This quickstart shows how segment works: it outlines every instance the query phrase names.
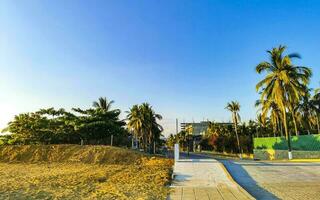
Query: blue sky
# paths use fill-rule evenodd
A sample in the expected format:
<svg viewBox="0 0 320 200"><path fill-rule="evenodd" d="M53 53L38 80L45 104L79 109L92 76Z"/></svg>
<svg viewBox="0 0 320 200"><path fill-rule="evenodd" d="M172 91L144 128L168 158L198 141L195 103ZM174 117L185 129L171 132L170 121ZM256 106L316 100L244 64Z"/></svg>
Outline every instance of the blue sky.
<svg viewBox="0 0 320 200"><path fill-rule="evenodd" d="M288 52L299 52L303 59L295 63L312 67L313 71L311 87L320 87L320 25L320 4L316 1L211 1L168 0L120 1L16 1L2 0L0 6L0 129L17 113L32 111L44 107L68 108L77 107L85 108L91 106L92 101L103 95L116 101L114 106L126 111L134 104L145 102L151 103L156 111L162 115L166 134L174 131L174 118L184 121L208 119L218 121L229 121L231 115L224 108L228 101L238 100L242 106L240 113L244 121L256 117L254 102L258 97L255 90L255 85L262 77L255 73L254 68L260 62L268 58L265 51L281 44L288 46Z"/></svg>

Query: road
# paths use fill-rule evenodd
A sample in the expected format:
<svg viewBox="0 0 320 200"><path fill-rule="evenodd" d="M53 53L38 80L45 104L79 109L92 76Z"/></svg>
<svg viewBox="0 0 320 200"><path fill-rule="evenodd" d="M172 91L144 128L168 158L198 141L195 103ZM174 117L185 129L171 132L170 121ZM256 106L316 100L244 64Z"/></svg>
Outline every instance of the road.
<svg viewBox="0 0 320 200"><path fill-rule="evenodd" d="M223 163L236 182L246 190L254 197L257 199L304 199L309 200L316 199L320 199L320 163L273 162L266 162L246 160L226 160L217 158L219 161ZM191 154L190 159L200 158L212 158L211 156ZM182 154L183 158L187 154Z"/></svg>
<svg viewBox="0 0 320 200"><path fill-rule="evenodd" d="M245 161L220 160L224 164L235 180L253 196L258 199L301 199L308 200L315 199L320 199L320 163L299 163L277 162L267 162Z"/></svg>

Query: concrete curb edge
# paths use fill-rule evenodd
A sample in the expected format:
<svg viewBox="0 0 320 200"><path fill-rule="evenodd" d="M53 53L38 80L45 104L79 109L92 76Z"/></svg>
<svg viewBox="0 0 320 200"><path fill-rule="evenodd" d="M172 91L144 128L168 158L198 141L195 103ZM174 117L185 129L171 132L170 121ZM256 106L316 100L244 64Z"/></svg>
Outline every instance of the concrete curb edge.
<svg viewBox="0 0 320 200"><path fill-rule="evenodd" d="M241 186L235 181L229 172L224 165L224 164L219 161L218 161L221 167L227 176L229 180L235 184L236 185L237 185L241 192L242 192L250 199L254 200L255 198L250 194Z"/></svg>

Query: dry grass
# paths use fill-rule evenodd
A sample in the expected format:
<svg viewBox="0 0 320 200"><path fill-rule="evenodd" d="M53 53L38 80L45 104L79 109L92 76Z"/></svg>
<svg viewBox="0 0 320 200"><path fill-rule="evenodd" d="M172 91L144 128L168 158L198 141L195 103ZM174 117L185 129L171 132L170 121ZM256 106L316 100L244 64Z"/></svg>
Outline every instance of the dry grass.
<svg viewBox="0 0 320 200"><path fill-rule="evenodd" d="M28 146L14 147L11 151L12 154L4 154L9 149L0 148L0 154L2 162L0 164L0 199L165 199L169 190L165 185L169 182L172 160L155 157L148 157L140 153L118 148L105 147L101 146L91 146L83 147L75 145L64 145L53 149L61 148L59 151L54 149L54 152L62 153L62 148L64 152L70 152L64 154L60 157L55 157L55 153L51 152L52 146L42 146L43 150L54 157L46 156L45 153L40 153L41 146L34 147ZM40 157L47 158L46 162L41 161ZM37 149L36 153L30 149ZM24 162L18 162L18 160L24 160ZM29 152L34 152L31 156ZM24 153L28 156L23 157Z"/></svg>

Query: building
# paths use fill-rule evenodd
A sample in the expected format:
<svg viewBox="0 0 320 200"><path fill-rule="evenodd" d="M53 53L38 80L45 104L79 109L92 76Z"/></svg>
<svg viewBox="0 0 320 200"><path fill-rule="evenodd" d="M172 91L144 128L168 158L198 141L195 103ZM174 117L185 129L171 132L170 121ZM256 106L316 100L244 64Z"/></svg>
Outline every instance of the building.
<svg viewBox="0 0 320 200"><path fill-rule="evenodd" d="M202 122L194 123L196 122L188 123L180 123L181 132L186 130L188 126L192 126L192 139L189 139L188 145L192 152L193 151L197 151L197 149L201 151L201 146L200 144L203 136L206 132L209 126L210 122L208 121L200 121ZM215 123L220 125L227 126L231 125L233 124L229 122L225 122L217 123L215 121Z"/></svg>
<svg viewBox="0 0 320 200"><path fill-rule="evenodd" d="M193 129L192 135L195 136L197 136L205 134L206 129L207 130L209 123L208 121L201 121L203 122L195 123L196 122L190 123L181 123L180 126L182 131L185 131L187 127L191 125Z"/></svg>
<svg viewBox="0 0 320 200"><path fill-rule="evenodd" d="M197 136L204 135L206 131L208 128L210 122L208 121L203 121L196 123L197 122L187 123L180 123L180 127L182 131L185 131L187 127L191 125L193 129L192 135L195 136ZM227 125L225 126L231 125L233 124L229 122L221 122L216 124L223 125Z"/></svg>

